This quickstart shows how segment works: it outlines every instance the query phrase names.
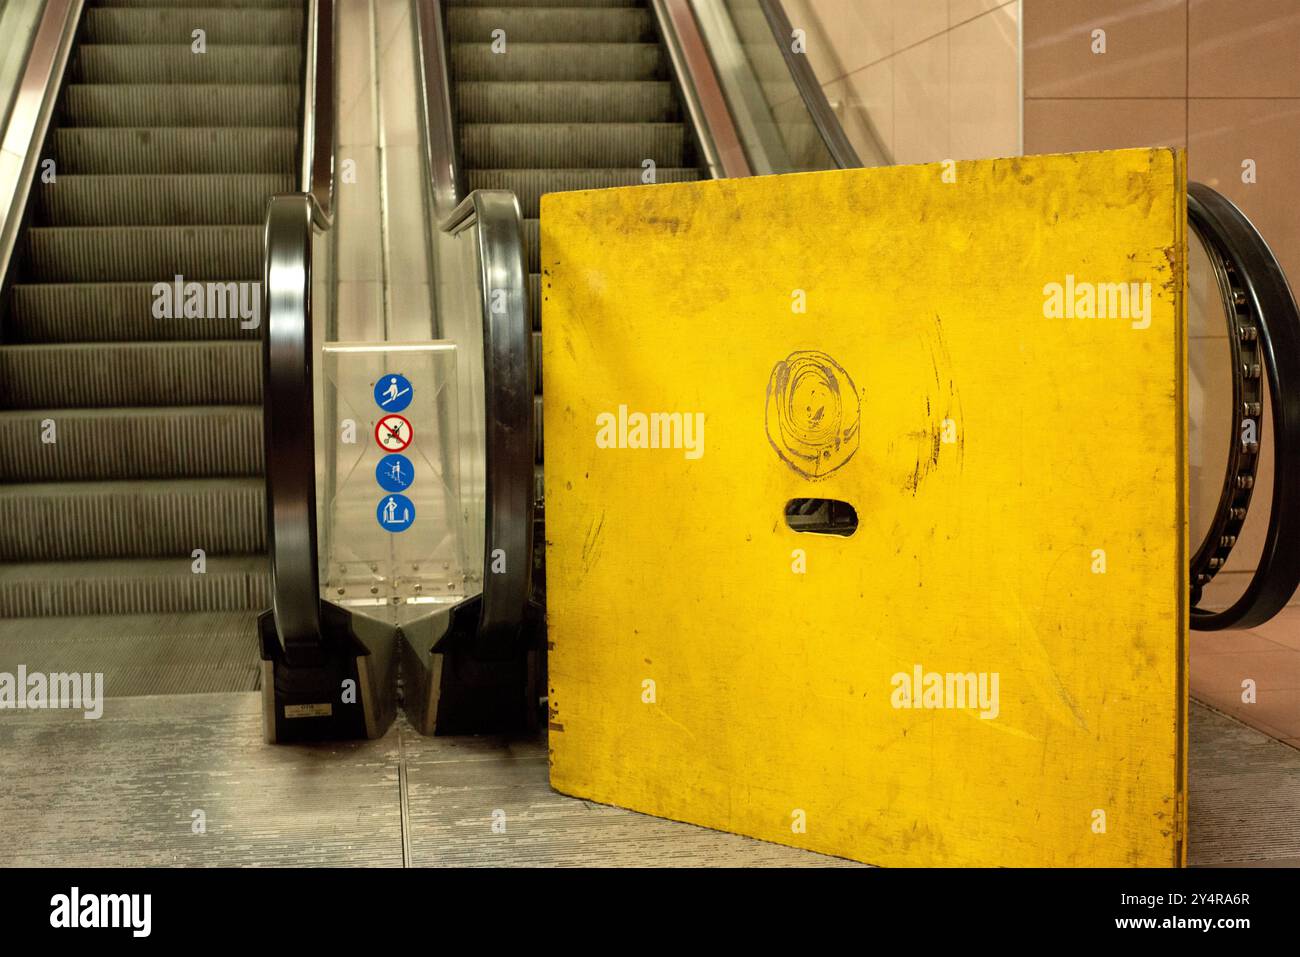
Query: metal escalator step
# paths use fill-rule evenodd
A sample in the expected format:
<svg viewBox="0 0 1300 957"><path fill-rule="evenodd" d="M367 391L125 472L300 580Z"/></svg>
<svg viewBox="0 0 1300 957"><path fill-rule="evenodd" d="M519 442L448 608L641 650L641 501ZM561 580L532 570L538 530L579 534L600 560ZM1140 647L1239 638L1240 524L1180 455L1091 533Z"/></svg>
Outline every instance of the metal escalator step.
<svg viewBox="0 0 1300 957"><path fill-rule="evenodd" d="M528 297L531 328L535 331L541 332L541 309L542 301L541 278L540 273L530 272L528 279Z"/></svg>
<svg viewBox="0 0 1300 957"><path fill-rule="evenodd" d="M240 339L258 339L261 334L260 326L243 328L243 322L237 318L159 319L153 315L154 282L117 283L14 284L5 331L9 343L65 343L127 341Z"/></svg>
<svg viewBox="0 0 1300 957"><path fill-rule="evenodd" d="M517 42L653 42L656 38L654 20L649 10L635 7L571 7L561 3L545 8L515 8L507 1L498 5L452 8L447 10L448 35L453 42L493 42L493 30L505 30L508 54L510 44Z"/></svg>
<svg viewBox="0 0 1300 957"><path fill-rule="evenodd" d="M51 561L108 558L139 558L188 557L198 547L210 554L254 554L264 551L265 490L262 478L201 479L0 485L0 561Z"/></svg>
<svg viewBox="0 0 1300 957"><path fill-rule="evenodd" d="M291 127L170 127L166 128L59 128L53 134L53 153L59 174L137 174L160 173L185 174L233 173L244 174L263 173L294 174L298 131Z"/></svg>
<svg viewBox="0 0 1300 957"><path fill-rule="evenodd" d="M260 670L256 612L248 611L213 612L115 616L110 620L96 616L0 619L0 669L13 674L21 663L32 673L103 673L103 694L110 699L140 695L168 695L257 690ZM111 699L105 706L106 714L114 707Z"/></svg>
<svg viewBox="0 0 1300 957"><path fill-rule="evenodd" d="M303 30L303 10L295 7L225 8L214 6L173 8L167 4L149 8L114 8L90 7L85 12L80 42L86 44L178 44L190 52L193 31L203 29L208 48L220 44L282 44L298 42Z"/></svg>
<svg viewBox="0 0 1300 957"><path fill-rule="evenodd" d="M176 175L156 174L152 175L64 175L51 184L39 185L35 191L36 218L40 225L71 227L89 226L186 225L260 225L263 221L268 200L274 194L294 191L294 177L282 174L218 174Z"/></svg>
<svg viewBox="0 0 1300 957"><path fill-rule="evenodd" d="M233 226L179 226L51 227L29 228L26 233L28 275L44 282L88 282L169 281L177 274L188 280L260 281L262 269L262 227L250 225Z"/></svg>
<svg viewBox="0 0 1300 957"><path fill-rule="evenodd" d="M194 573L191 554L171 558L157 559L75 561L28 564L0 564L0 619L27 617L145 614L251 610L258 611L270 606L269 567L265 556L207 556L205 573Z"/></svg>
<svg viewBox="0 0 1300 957"><path fill-rule="evenodd" d="M644 168L638 165L629 168L581 169L470 169L467 174L470 189L505 189L513 191L518 198L523 217L538 218L540 198L544 193L643 185ZM701 177L699 169L688 167L666 167L659 164L655 170L655 183L668 183L694 181Z"/></svg>
<svg viewBox="0 0 1300 957"><path fill-rule="evenodd" d="M208 127L216 116L232 127L290 127L297 123L300 109L300 87L296 84L82 84L70 84L59 101L64 126L87 127Z"/></svg>
<svg viewBox="0 0 1300 957"><path fill-rule="evenodd" d="M167 44L85 44L77 47L69 73L69 82L119 84L180 83L229 83L238 84L293 83L300 80L301 49L299 44L255 45L215 45L202 54L192 53L188 42Z"/></svg>
<svg viewBox="0 0 1300 957"><path fill-rule="evenodd" d="M201 342L112 343L0 346L0 407L15 409L110 408L128 406L236 405L260 404L262 375L260 342L211 341Z"/></svg>
<svg viewBox="0 0 1300 957"><path fill-rule="evenodd" d="M577 81L537 83L513 82L469 81L455 86L457 116L460 123L642 122L653 123L678 121L680 113L671 83L664 81L607 81L596 83Z"/></svg>
<svg viewBox="0 0 1300 957"><path fill-rule="evenodd" d="M658 43L517 43L509 45L506 53L494 54L488 44L454 43L451 47L451 72L454 80L545 81L668 80L670 65L665 52Z"/></svg>
<svg viewBox="0 0 1300 957"><path fill-rule="evenodd" d="M460 128L462 155L467 166L473 168L581 168L619 166L640 168L645 160L651 160L659 167L682 167L686 149L685 128L680 124L558 124L462 124Z"/></svg>
<svg viewBox="0 0 1300 957"><path fill-rule="evenodd" d="M175 478L260 475L263 467L262 424L261 407L249 406L197 406L91 409L80 408L15 410L0 411L0 482L37 482Z"/></svg>

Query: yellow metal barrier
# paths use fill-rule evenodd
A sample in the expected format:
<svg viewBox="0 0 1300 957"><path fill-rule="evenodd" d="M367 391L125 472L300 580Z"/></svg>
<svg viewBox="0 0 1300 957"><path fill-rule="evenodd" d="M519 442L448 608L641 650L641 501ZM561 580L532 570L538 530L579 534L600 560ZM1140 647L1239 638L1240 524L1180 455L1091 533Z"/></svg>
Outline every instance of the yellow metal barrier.
<svg viewBox="0 0 1300 957"><path fill-rule="evenodd" d="M1174 150L1124 150L555 194L544 197L541 220L552 785L565 794L884 865L1164 865L1184 862L1187 603L1185 416L1185 158ZM843 501L857 513L852 535L799 532L785 506L805 498Z"/></svg>

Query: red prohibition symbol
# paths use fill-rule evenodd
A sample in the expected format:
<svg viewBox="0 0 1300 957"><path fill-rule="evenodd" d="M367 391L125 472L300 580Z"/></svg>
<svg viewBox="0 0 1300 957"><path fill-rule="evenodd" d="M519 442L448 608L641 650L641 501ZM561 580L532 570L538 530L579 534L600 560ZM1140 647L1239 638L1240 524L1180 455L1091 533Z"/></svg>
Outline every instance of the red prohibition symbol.
<svg viewBox="0 0 1300 957"><path fill-rule="evenodd" d="M411 424L405 417L395 414L389 414L380 418L375 427L375 438L379 446L389 452L399 452L405 450L410 444L413 439L413 429Z"/></svg>

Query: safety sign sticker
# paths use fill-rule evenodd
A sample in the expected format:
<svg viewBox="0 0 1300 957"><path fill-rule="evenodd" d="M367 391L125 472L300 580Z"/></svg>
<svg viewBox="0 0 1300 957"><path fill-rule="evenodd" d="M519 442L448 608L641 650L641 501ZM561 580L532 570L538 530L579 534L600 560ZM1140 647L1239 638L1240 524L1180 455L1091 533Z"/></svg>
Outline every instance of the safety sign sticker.
<svg viewBox="0 0 1300 957"><path fill-rule="evenodd" d="M377 482L384 491L391 492L402 492L410 486L414 478L414 470L411 461L403 455L394 453L383 456L377 464L375 474Z"/></svg>
<svg viewBox="0 0 1300 957"><path fill-rule="evenodd" d="M400 374L384 373L374 385L374 398L379 407L387 412L400 412L406 409L412 400L413 394L413 389L408 379Z"/></svg>
<svg viewBox="0 0 1300 957"><path fill-rule="evenodd" d="M415 508L410 499L401 494L392 494L384 497L379 504L377 511L377 521L386 531L395 533L404 531L411 525L415 518Z"/></svg>
<svg viewBox="0 0 1300 957"><path fill-rule="evenodd" d="M410 422L401 415L390 414L381 417L375 426L375 438L380 447L389 452L399 452L405 450L410 444L413 438L413 430Z"/></svg>

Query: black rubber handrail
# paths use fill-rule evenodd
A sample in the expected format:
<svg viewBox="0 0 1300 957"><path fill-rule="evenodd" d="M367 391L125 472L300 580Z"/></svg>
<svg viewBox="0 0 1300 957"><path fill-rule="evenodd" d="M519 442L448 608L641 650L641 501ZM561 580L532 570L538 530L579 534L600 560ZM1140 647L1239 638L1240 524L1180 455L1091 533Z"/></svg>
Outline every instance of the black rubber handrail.
<svg viewBox="0 0 1300 957"><path fill-rule="evenodd" d="M1189 184L1188 207L1189 224L1202 239L1219 276L1234 345L1234 423L1228 467L1220 500L1205 541L1196 548L1191 570L1191 627L1200 631L1252 627L1268 621L1286 605L1300 584L1300 443L1300 313L1283 270L1260 233L1235 204L1207 185ZM1222 565L1244 521L1254 483L1254 462L1258 451L1242 447L1241 422L1252 418L1262 424L1262 406L1248 394L1250 384L1267 377L1271 405L1275 465L1269 524L1259 564L1246 589L1229 608L1216 612L1197 608L1202 587Z"/></svg>
<svg viewBox="0 0 1300 957"><path fill-rule="evenodd" d="M333 222L334 176L334 0L306 0L303 57L302 124L299 141L300 193L273 196L268 206L264 233L263 308L263 425L268 549L270 557L272 610L276 632L289 665L315 664L322 650L316 497L316 465L313 373L312 247L314 232L328 230Z"/></svg>
<svg viewBox="0 0 1300 957"><path fill-rule="evenodd" d="M312 323L312 238L319 211L310 193L273 196L268 209L264 238L263 430L265 457L267 528L272 584L272 609L277 633L289 664L314 661L321 639L317 532Z"/></svg>
<svg viewBox="0 0 1300 957"><path fill-rule="evenodd" d="M794 29L780 0L757 0L767 21L800 95L827 150L839 169L861 168L863 164L831 108L824 91L814 73L806 55L795 52L793 47Z"/></svg>
<svg viewBox="0 0 1300 957"><path fill-rule="evenodd" d="M528 616L532 569L534 510L534 368L522 220L516 195L507 190L475 190L439 225L442 231L454 236L472 229L476 231L477 269L473 279L482 320L485 468L485 539L482 600L473 648L482 657L505 657L519 650L522 628ZM506 557L504 571L493 568L496 553Z"/></svg>

